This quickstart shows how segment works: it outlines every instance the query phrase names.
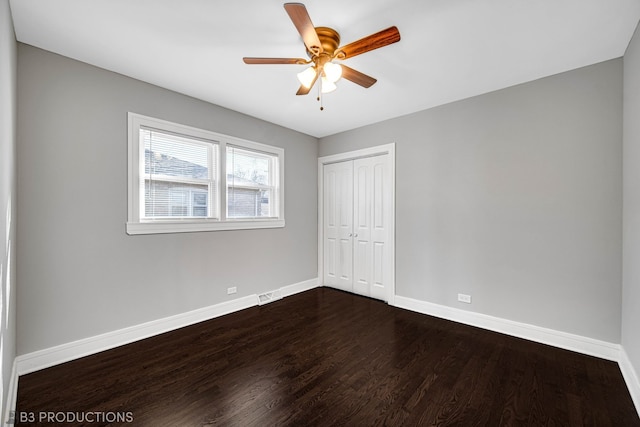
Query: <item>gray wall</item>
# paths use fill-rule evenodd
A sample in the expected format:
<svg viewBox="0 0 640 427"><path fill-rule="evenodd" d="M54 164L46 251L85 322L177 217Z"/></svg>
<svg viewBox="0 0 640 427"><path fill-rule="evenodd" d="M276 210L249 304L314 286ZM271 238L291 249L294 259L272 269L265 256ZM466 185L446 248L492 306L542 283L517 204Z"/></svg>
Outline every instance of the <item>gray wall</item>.
<svg viewBox="0 0 640 427"><path fill-rule="evenodd" d="M16 352L15 348L16 334L15 309L16 293L15 289L16 279L16 196L17 192L16 179L16 82L17 48L8 0L0 0L0 285L0 346L1 350L0 383L2 387L1 399L2 411L0 417L4 417L9 381Z"/></svg>
<svg viewBox="0 0 640 427"><path fill-rule="evenodd" d="M637 29L624 57L624 198L624 221L622 319L622 344L637 374L640 375L640 244L640 91L640 33Z"/></svg>
<svg viewBox="0 0 640 427"><path fill-rule="evenodd" d="M275 289L317 277L317 142L315 138L19 43L18 48L18 236L18 271L20 291L18 302L18 355L208 306L234 298ZM146 115L285 148L285 228L279 229L128 236L125 232L127 209L127 111ZM229 285L238 287L237 295L226 296Z"/></svg>
<svg viewBox="0 0 640 427"><path fill-rule="evenodd" d="M322 156L392 142L396 142L396 294L403 296L616 343L620 342L622 233L622 59L617 59L321 139L318 154ZM457 293L472 294L472 305L457 302Z"/></svg>

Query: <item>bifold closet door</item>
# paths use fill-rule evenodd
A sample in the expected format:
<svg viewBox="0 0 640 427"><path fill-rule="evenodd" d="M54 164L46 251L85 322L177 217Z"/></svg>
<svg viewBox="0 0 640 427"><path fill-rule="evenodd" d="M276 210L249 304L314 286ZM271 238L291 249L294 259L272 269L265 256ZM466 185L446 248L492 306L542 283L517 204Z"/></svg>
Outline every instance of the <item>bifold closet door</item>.
<svg viewBox="0 0 640 427"><path fill-rule="evenodd" d="M387 301L389 297L389 280L391 256L388 246L390 219L390 169L388 163L388 154L325 165L323 176L323 233L324 285Z"/></svg>

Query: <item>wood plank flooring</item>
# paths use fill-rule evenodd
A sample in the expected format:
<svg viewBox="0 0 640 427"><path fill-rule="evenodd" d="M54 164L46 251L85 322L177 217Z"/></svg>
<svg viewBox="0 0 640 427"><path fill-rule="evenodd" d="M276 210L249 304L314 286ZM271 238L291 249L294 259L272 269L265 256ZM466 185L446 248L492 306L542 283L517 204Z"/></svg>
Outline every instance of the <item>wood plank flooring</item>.
<svg viewBox="0 0 640 427"><path fill-rule="evenodd" d="M326 288L318 288L260 307L255 307L20 377L16 421L50 417L51 423L25 422L17 425L31 425L238 426L454 426L640 426L640 421L616 362L611 362L391 307L385 303ZM65 422L83 416L94 422L56 423L52 415ZM124 413L130 418L109 423Z"/></svg>

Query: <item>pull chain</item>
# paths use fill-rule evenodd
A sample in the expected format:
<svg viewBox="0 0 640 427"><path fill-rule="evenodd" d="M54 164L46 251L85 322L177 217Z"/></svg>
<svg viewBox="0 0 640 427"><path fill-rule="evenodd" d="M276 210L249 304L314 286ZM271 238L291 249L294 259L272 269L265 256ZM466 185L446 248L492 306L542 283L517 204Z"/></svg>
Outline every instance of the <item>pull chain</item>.
<svg viewBox="0 0 640 427"><path fill-rule="evenodd" d="M317 101L321 102L320 103L320 110L322 111L324 110L322 98L322 80L320 80L320 84L318 86L318 92Z"/></svg>

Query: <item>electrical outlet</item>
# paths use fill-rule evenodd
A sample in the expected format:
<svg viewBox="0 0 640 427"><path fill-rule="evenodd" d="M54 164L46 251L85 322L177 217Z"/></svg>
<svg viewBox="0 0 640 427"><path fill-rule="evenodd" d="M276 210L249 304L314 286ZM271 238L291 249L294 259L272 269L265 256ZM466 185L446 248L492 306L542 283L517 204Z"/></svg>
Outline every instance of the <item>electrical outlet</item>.
<svg viewBox="0 0 640 427"><path fill-rule="evenodd" d="M237 292L237 288L235 287L229 287L227 290L227 294L229 295L234 294Z"/></svg>
<svg viewBox="0 0 640 427"><path fill-rule="evenodd" d="M469 304L471 304L471 297L470 295L462 294L458 294L458 301Z"/></svg>

